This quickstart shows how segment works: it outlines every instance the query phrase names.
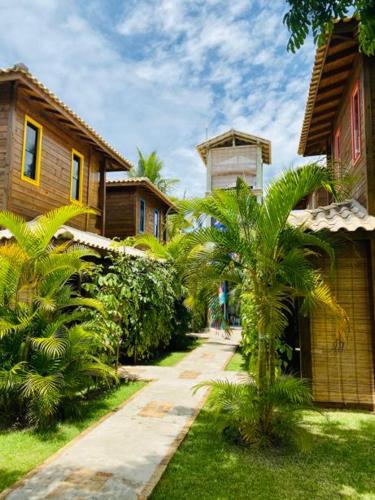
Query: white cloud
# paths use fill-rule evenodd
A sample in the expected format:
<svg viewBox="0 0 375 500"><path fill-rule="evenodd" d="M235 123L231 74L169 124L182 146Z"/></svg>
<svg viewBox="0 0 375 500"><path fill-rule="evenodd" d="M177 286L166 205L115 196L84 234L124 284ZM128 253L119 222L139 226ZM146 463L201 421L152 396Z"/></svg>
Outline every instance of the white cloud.
<svg viewBox="0 0 375 500"><path fill-rule="evenodd" d="M28 0L0 0L0 17L6 29L0 31L0 66L8 66L20 61L28 65L36 76L99 131L110 142L126 156L135 161L137 146L147 152L156 149L164 161L167 175L181 178L178 193L203 194L205 190L205 169L193 147L204 138L207 125L211 136L231 126L272 139L274 166L265 171L274 173L296 161L296 151L307 92L313 49L310 43L297 55L286 54L285 48L288 35L281 21L285 7L284 0L274 2L211 0L122 0L110 8L109 3L92 0L86 3L75 0L34 0L31 5Z"/></svg>

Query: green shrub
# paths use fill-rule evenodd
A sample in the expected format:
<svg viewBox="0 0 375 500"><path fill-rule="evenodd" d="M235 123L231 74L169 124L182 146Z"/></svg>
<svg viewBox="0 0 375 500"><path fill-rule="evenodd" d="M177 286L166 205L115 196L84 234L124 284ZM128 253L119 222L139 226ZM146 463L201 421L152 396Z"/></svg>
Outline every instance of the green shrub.
<svg viewBox="0 0 375 500"><path fill-rule="evenodd" d="M176 272L171 264L147 258L133 258L123 254L118 254L107 257L105 265L96 268L92 274L92 282L85 285L86 290L98 297L109 311L107 322L112 338L106 339L110 344L114 339L118 354L124 358L132 358L135 363L139 360L150 358L165 348L170 342L175 329L181 326L177 322L176 306L177 299L173 285L176 278Z"/></svg>
<svg viewBox="0 0 375 500"><path fill-rule="evenodd" d="M52 238L61 225L71 218L88 211L76 206L68 206L49 212L30 225L21 218L5 211L0 214L0 223L13 233L14 239L0 246L0 413L11 422L23 425L27 423L40 427L49 424L67 408L75 409L90 390L117 380L115 371L106 364L105 346L100 335L94 329L90 317L90 309L102 310L102 304L94 299L81 297L74 286L74 280L95 266L86 259L97 255L92 251L68 242L53 242Z"/></svg>

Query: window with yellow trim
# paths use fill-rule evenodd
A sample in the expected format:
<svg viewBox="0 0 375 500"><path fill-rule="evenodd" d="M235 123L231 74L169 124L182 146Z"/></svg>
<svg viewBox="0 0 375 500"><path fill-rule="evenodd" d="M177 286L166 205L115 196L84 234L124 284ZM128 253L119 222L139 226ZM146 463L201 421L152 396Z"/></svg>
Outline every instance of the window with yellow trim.
<svg viewBox="0 0 375 500"><path fill-rule="evenodd" d="M84 157L79 153L73 149L72 154L71 177L71 193L70 195L71 201L80 202L82 201L83 185L83 169Z"/></svg>
<svg viewBox="0 0 375 500"><path fill-rule="evenodd" d="M42 126L30 117L25 115L23 147L21 175L22 179L37 185L39 184L40 174L41 155L42 137Z"/></svg>

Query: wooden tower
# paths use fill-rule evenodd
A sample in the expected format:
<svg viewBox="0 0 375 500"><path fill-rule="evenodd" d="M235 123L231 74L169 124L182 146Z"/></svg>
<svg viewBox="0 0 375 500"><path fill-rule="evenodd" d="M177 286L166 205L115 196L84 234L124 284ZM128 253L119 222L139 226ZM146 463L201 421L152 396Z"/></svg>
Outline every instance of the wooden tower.
<svg viewBox="0 0 375 500"><path fill-rule="evenodd" d="M211 138L198 145L197 149L203 161L207 168L207 177L206 192L209 193L215 189L224 189L236 186L237 177L242 177L253 190L260 200L263 192L263 164L271 164L271 141L232 129L224 133Z"/></svg>

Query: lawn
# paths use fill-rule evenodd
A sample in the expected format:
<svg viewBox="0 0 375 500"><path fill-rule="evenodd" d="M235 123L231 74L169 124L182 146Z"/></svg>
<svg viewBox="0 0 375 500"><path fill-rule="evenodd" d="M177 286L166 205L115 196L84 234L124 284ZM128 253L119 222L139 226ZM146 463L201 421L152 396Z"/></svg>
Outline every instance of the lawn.
<svg viewBox="0 0 375 500"><path fill-rule="evenodd" d="M32 432L32 430L0 431L0 491L9 486L22 476L42 462L100 418L118 407L138 390L146 384L142 382L132 382L120 386L109 393L93 400L86 407L81 419L66 421L58 425L56 429L44 434Z"/></svg>
<svg viewBox="0 0 375 500"><path fill-rule="evenodd" d="M196 338L192 337L191 339L183 349L175 350L165 353L158 358L150 360L147 364L165 367L169 367L174 366L188 355L192 351L204 343L204 339Z"/></svg>
<svg viewBox="0 0 375 500"><path fill-rule="evenodd" d="M226 367L225 370L230 371L246 371L246 367L245 360L240 351L238 350L237 350L232 357Z"/></svg>
<svg viewBox="0 0 375 500"><path fill-rule="evenodd" d="M180 447L153 493L152 500L213 499L217 500L266 499L278 500L309 499L336 499L340 498L361 499L375 499L375 482L374 478L375 464L375 415L366 412L331 411L320 414L306 414L306 424L314 436L310 451L305 454L286 450L255 451L229 443L215 428L206 408L201 413L186 439Z"/></svg>

